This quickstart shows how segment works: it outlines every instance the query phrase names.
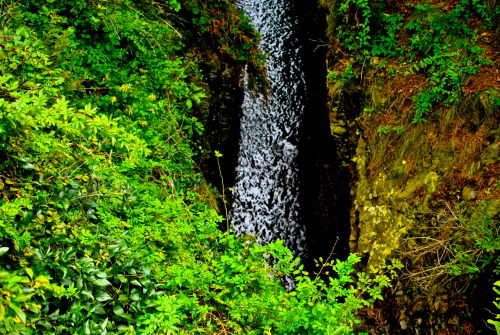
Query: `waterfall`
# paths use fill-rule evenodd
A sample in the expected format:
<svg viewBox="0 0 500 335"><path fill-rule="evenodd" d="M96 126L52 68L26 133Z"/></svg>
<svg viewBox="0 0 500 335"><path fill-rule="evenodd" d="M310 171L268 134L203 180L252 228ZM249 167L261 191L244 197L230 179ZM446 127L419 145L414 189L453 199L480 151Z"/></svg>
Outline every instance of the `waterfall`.
<svg viewBox="0 0 500 335"><path fill-rule="evenodd" d="M298 202L299 182L298 173L299 127L305 111L306 99L306 85L303 70L302 47L296 32L298 24L292 1L278 0L240 0L237 5L246 13L261 36L260 47L264 53L269 54L266 65L270 86L267 96L246 89L242 109L240 148L233 195L234 199L231 221L237 234L257 234L260 242L265 243L281 238L295 255L302 258L307 255L305 226L301 222L301 209Z"/></svg>

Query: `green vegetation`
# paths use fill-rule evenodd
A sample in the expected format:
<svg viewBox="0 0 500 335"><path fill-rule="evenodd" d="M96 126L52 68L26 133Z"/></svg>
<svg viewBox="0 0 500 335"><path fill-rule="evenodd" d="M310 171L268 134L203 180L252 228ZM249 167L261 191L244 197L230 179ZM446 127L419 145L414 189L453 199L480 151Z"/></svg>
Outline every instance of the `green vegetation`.
<svg viewBox="0 0 500 335"><path fill-rule="evenodd" d="M495 320L488 320L488 322L494 326L497 333L498 334L500 334L500 314L497 314ZM498 294L496 295L500 295L500 281L496 281L494 285L494 291ZM500 298L498 296L495 303L494 303L496 307L500 309L500 301L499 303Z"/></svg>
<svg viewBox="0 0 500 335"><path fill-rule="evenodd" d="M462 227L463 233L462 239L470 239L467 241L462 241L450 247L451 252L455 254L454 260L455 264L447 264L448 272L453 275L476 274L481 272L487 265L493 265L500 272L497 256L500 246L500 235L498 229L499 221L493 214L493 207L491 202L480 202L474 206L471 214L467 215L465 209L456 218Z"/></svg>
<svg viewBox="0 0 500 335"><path fill-rule="evenodd" d="M462 0L451 6L443 2L432 4L424 2L388 3L363 0L347 0L339 2L324 0L319 1L330 10L329 19L329 33L338 45L338 50L351 55L348 67L341 66L329 76L330 80L352 80L354 69L357 78L362 79L370 69L384 68L388 61L392 66L391 71L397 70L406 76L417 74L422 84L417 94L413 94L414 123L424 122L442 107L456 106L463 98L463 85L470 75L477 74L482 66L491 64L491 60L486 58L480 42L491 38L496 32L491 29L498 28L498 20L500 8L495 1L479 1ZM376 61L380 56L387 59L384 63Z"/></svg>
<svg viewBox="0 0 500 335"><path fill-rule="evenodd" d="M257 71L262 65L262 57L256 54L256 37L247 20L229 0L179 2L175 1L48 1L28 0L24 1L0 1L0 237L0 333L16 334L349 334L356 321L354 311L381 297L381 291L395 275L395 266L376 276L352 276L353 268L360 258L352 254L346 262L326 261L316 275L308 275L280 242L260 247L252 237L237 238L216 228L223 219L210 204L215 196L194 163L192 136L203 131L203 126L194 115L206 111L206 86L201 69L202 62L209 57L222 59L234 66L249 64ZM280 284L285 277L294 277L295 289L287 290Z"/></svg>

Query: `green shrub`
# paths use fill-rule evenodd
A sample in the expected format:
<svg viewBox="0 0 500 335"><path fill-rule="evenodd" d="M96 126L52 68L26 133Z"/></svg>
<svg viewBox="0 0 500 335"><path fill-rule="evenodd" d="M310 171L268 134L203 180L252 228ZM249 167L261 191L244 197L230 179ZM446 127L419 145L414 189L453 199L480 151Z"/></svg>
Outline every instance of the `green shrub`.
<svg viewBox="0 0 500 335"><path fill-rule="evenodd" d="M335 37L344 50L354 56L358 60L361 73L368 70L372 59L379 56L398 58L402 67L411 64L405 74L419 73L424 74L428 82L413 99L415 115L413 122L425 122L439 106L454 107L462 98L462 86L468 77L477 73L480 67L491 63L483 55L483 49L478 45L477 34L470 26L471 19L475 17L483 21L486 25L491 27L495 13L499 11L499 6L489 6L485 0L463 1L450 10L446 10L442 4L417 4L410 15L406 17L389 9L389 5L373 3L363 0L345 0L340 2L321 1L336 19L329 22L330 34ZM346 76L341 74L338 80L342 80ZM353 71L350 67L344 71Z"/></svg>

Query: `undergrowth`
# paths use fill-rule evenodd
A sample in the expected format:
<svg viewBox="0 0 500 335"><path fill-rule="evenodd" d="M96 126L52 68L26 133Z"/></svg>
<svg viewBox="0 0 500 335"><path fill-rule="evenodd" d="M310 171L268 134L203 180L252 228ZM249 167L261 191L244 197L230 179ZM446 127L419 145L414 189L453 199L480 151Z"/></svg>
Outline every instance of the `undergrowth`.
<svg viewBox="0 0 500 335"><path fill-rule="evenodd" d="M329 32L336 45L334 53L339 53L339 58L347 58L345 53L350 55L349 66L330 70L329 79L334 81L343 81L354 85L361 83L367 72L377 70L391 64L392 69L405 76L417 73L425 78L417 94L413 94L413 123L425 122L430 118L438 117L439 109L457 106L464 97L462 89L467 79L478 72L482 66L490 65L492 60L485 58L483 45L486 40L491 41L498 37L498 19L500 12L500 6L494 1L479 1L462 0L456 5L420 3L416 2L390 4L382 2L378 3L362 0L346 0L341 2L322 0L321 3L329 9ZM401 6L406 7L404 11L399 8L395 9L390 6ZM500 105L495 101L496 109ZM379 62L380 57L385 61Z"/></svg>
<svg viewBox="0 0 500 335"><path fill-rule="evenodd" d="M410 259L409 263L418 264L418 269L408 269L404 275L422 291L433 291L450 284L456 287L459 291L468 286L470 281L478 277L486 267L496 268L496 272L500 271L497 256L500 246L500 236L498 228L498 216L493 211L492 202L479 202L469 203L463 202L453 209L449 203L439 214L431 226L425 226L412 230L405 239L401 253L401 257Z"/></svg>

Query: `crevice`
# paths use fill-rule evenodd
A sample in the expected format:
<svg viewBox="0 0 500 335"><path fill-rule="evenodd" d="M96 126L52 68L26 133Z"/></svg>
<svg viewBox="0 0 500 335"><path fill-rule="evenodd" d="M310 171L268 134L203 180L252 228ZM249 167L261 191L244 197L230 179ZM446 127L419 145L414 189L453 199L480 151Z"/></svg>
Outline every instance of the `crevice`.
<svg viewBox="0 0 500 335"><path fill-rule="evenodd" d="M350 226L349 219L350 197L350 174L343 169L337 151L336 139L331 135L327 101L327 87L326 83L327 73L326 65L327 49L325 40L326 24L326 14L324 10L317 8L315 1L296 1L296 6L299 22L299 31L303 34L305 62L305 73L308 90L308 103L301 127L301 148L299 156L301 180L300 185L300 201L303 213L303 221L307 229L308 259L305 263L310 269L314 271L314 259L322 258L326 260L333 250L332 258L345 259L349 253L349 244Z"/></svg>

